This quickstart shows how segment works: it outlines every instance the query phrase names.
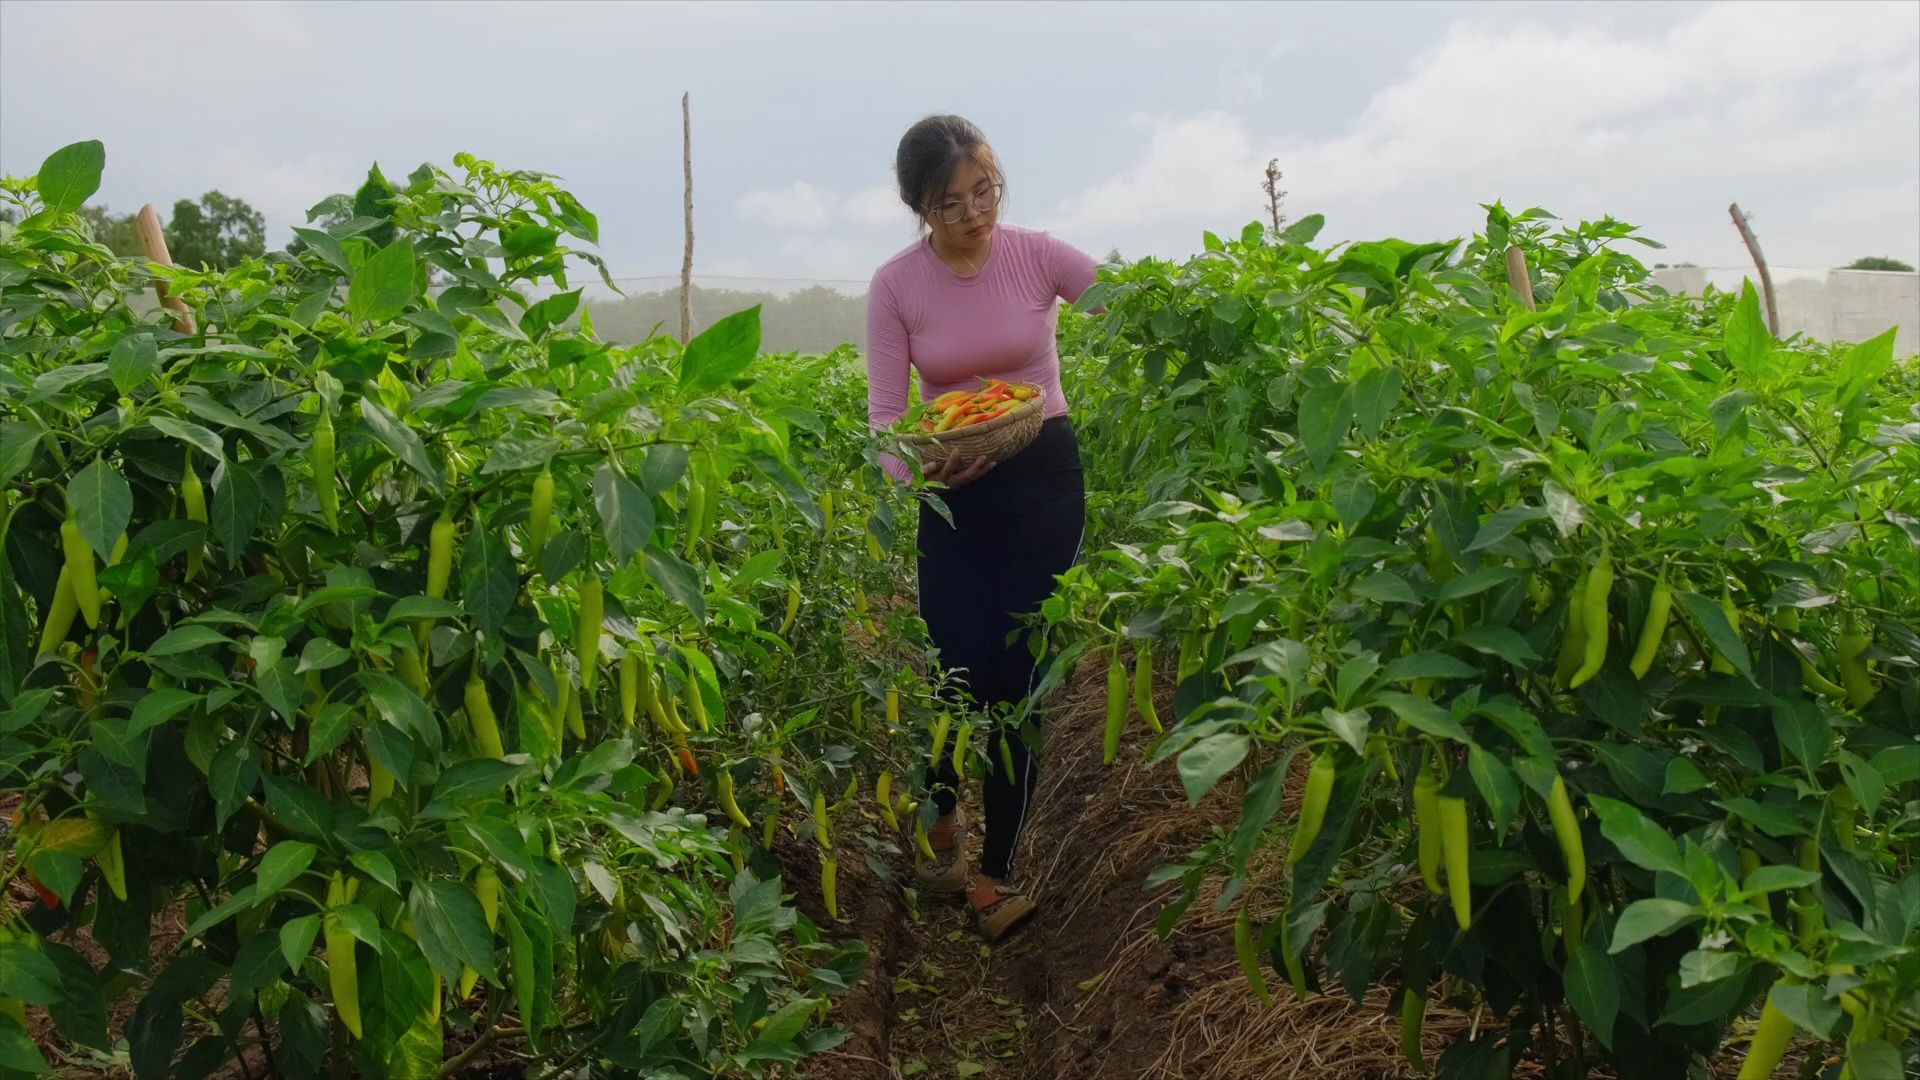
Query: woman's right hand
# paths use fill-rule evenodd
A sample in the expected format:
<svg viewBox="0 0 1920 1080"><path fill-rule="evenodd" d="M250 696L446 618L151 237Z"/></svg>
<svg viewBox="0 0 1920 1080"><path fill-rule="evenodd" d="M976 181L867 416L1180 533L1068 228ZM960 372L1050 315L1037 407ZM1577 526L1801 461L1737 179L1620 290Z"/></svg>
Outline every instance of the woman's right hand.
<svg viewBox="0 0 1920 1080"><path fill-rule="evenodd" d="M972 482L993 469L996 463L986 458L978 458L964 468L955 470L951 467L956 459L955 455L949 455L940 461L924 468L923 473L927 484L940 484L950 489L962 487Z"/></svg>

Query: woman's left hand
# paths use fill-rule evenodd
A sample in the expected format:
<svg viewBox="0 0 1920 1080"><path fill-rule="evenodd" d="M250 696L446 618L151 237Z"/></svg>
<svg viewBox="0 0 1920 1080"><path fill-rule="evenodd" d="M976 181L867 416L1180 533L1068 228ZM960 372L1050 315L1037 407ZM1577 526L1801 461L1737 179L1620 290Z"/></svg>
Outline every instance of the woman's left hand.
<svg viewBox="0 0 1920 1080"><path fill-rule="evenodd" d="M938 463L925 469L924 476L929 484L942 484L949 488L958 488L970 483L992 470L997 463L987 458L979 458L964 468L950 473L949 469L955 460L954 456L950 455Z"/></svg>

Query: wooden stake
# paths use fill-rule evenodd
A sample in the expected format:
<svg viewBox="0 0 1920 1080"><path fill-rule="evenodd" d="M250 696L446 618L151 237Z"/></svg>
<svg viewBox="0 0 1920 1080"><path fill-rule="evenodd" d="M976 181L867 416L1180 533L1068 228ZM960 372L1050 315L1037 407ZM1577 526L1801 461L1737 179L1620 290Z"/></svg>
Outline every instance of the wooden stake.
<svg viewBox="0 0 1920 1080"><path fill-rule="evenodd" d="M1538 309L1531 284L1529 267L1524 252L1516 246L1510 246L1506 252L1505 259L1510 285L1519 296L1522 302L1530 311Z"/></svg>
<svg viewBox="0 0 1920 1080"><path fill-rule="evenodd" d="M680 336L683 344L691 340L693 322L691 296L691 279L694 244L694 227L692 186L693 180L691 152L690 94L683 93L682 103L683 119L683 156L684 190L685 241L681 279L680 312Z"/></svg>
<svg viewBox="0 0 1920 1080"><path fill-rule="evenodd" d="M162 226L153 204L145 204L135 218L136 234L146 257L157 264L168 267L173 267ZM175 331L191 337L196 331L195 320L184 303L176 297L170 295L164 281L156 280L154 286L159 304L179 314L174 323Z"/></svg>
<svg viewBox="0 0 1920 1080"><path fill-rule="evenodd" d="M1736 202L1730 205L1729 210L1732 219L1757 267L1770 331L1776 339L1780 334L1780 325L1774 290L1768 267L1746 215L1741 210Z"/></svg>

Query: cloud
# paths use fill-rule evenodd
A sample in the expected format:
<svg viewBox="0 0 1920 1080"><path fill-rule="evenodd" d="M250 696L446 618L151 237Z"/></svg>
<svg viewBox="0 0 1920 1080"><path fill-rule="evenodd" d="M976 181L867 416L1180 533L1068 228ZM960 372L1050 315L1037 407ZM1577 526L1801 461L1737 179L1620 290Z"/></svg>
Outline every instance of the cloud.
<svg viewBox="0 0 1920 1080"><path fill-rule="evenodd" d="M1279 157L1294 209L1342 212L1359 232L1442 231L1484 199L1603 203L1595 213L1661 206L1700 217L1699 235L1719 237L1728 200L1781 196L1774 217L1803 209L1785 199L1831 182L1836 161L1860 177L1911 176L1920 162L1920 119L1913 43L1920 32L1920 7L1909 5L1771 5L1757 18L1752 7L1731 4L1702 8L1658 35L1635 36L1593 27L1456 23L1412 63L1404 78L1377 91L1343 131L1308 139L1256 132L1239 114L1221 111L1153 117L1139 157L1116 174L1059 203L1050 225L1069 235L1092 236L1145 227L1161 239L1203 224L1217 229L1253 219L1260 211L1259 179L1266 160ZM1910 206L1882 202L1871 220L1910 216ZM1826 243L1809 227L1793 240L1816 248ZM1894 198L1906 190L1895 183L1875 193Z"/></svg>
<svg viewBox="0 0 1920 1080"><path fill-rule="evenodd" d="M751 192L741 197L735 205L741 219L784 232L822 230L828 227L836 200L832 193L802 181L796 181L784 189L768 189Z"/></svg>
<svg viewBox="0 0 1920 1080"><path fill-rule="evenodd" d="M890 185L876 185L856 192L844 201L843 212L846 219L856 224L871 226L897 225L908 219L907 211L900 201L897 191Z"/></svg>

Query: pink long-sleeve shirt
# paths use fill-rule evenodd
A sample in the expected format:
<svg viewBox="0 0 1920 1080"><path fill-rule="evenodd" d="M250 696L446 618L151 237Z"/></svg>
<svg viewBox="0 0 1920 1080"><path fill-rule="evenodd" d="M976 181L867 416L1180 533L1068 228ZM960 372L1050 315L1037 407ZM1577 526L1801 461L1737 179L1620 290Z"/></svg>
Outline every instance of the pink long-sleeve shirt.
<svg viewBox="0 0 1920 1080"><path fill-rule="evenodd" d="M1096 279L1096 261L1073 245L1044 231L1000 224L984 265L974 275L963 275L947 265L924 238L883 264L872 278L867 305L867 359L870 423L881 430L894 424L908 409L910 371L918 373L923 401L955 389L978 389L981 376L1031 383L1043 388L1047 418L1068 414L1056 346L1057 300L1076 301ZM906 465L888 455L884 464L897 481L910 478Z"/></svg>

